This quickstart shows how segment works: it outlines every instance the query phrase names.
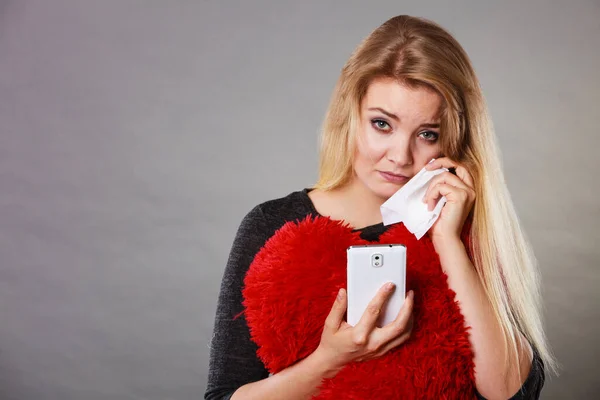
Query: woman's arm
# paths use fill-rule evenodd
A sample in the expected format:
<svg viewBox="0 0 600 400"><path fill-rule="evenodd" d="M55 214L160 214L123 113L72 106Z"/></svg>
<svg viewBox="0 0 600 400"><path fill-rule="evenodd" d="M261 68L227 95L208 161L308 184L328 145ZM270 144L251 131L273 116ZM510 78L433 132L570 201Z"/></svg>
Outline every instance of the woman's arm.
<svg viewBox="0 0 600 400"><path fill-rule="evenodd" d="M519 375L511 362L507 368L504 362L509 350L503 343L503 337L501 328L496 318L475 269L461 240L457 237L435 245L444 271L448 276L449 287L456 292L456 297L458 301L467 326L471 326L470 339L474 352L477 390L486 398L490 400L500 399L504 400L509 398L519 391L529 374L532 364L533 353L531 347L522 335L517 342L517 348L520 354L521 362Z"/></svg>
<svg viewBox="0 0 600 400"><path fill-rule="evenodd" d="M205 394L205 400L216 400L229 399L230 395L239 387L250 382L261 380L268 376L268 372L256 355L257 346L251 340L249 329L243 314L243 299L241 290L245 275L255 255L264 244L275 228L270 226L264 217L262 210L257 206L247 213L241 222L233 242L222 279L217 305L213 334L210 345L209 367L207 388Z"/></svg>
<svg viewBox="0 0 600 400"><path fill-rule="evenodd" d="M244 278L255 256L263 245L285 221L272 221L267 219L261 208L257 206L244 217L239 227L231 249L223 276L218 301L210 354L208 383L205 395L205 400L244 399L310 399L324 377L332 376L338 368L330 367L322 352L315 352L308 357L270 377L264 365L256 355L257 346L251 339L250 333L244 314L242 290Z"/></svg>
<svg viewBox="0 0 600 400"><path fill-rule="evenodd" d="M454 168L455 174L449 171L436 175L431 181L423 199L431 211L440 197L445 196L447 200L439 218L432 227L429 235L439 256L443 270L448 276L448 285L455 293L467 326L471 327L469 338L474 351L475 375L477 391L489 399L507 399L519 392L531 369L532 363L532 348L522 334L515 338L520 364L517 369L514 354L505 342L502 328L497 319L474 266L461 239L461 233L464 229L464 224L473 208L477 196L473 178L466 167L446 157L441 157L425 166L426 171L438 168Z"/></svg>
<svg viewBox="0 0 600 400"><path fill-rule="evenodd" d="M545 382L544 364L539 354L534 350L534 355L529 375L520 390L512 397L508 400L526 400L539 399ZM482 395L476 391L476 396L478 400L488 400Z"/></svg>
<svg viewBox="0 0 600 400"><path fill-rule="evenodd" d="M317 351L295 364L266 379L244 385L235 391L230 400L272 400L284 399L291 400L308 400L318 392L318 388L324 378L335 376L337 369L329 366L327 360L323 357L321 357L321 353Z"/></svg>
<svg viewBox="0 0 600 400"><path fill-rule="evenodd" d="M318 348L309 356L301 361L266 379L243 386L234 393L232 399L272 399L307 400L319 392L319 387L323 379L333 377L348 363L356 361L364 361L380 357L403 343L410 337L412 329L412 319L413 293L409 293L398 315L394 321L381 328L376 327L377 321L385 304L395 287L390 283L382 287L371 301L356 326L349 325L344 319L347 308L347 298L345 289L341 289L326 319Z"/></svg>

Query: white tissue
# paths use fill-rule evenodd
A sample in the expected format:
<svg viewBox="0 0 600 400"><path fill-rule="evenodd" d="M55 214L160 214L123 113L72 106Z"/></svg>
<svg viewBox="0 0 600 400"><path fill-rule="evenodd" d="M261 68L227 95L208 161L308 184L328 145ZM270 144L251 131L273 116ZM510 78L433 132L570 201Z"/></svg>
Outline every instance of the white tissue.
<svg viewBox="0 0 600 400"><path fill-rule="evenodd" d="M394 223L403 222L407 229L419 239L428 231L438 218L441 213L442 208L446 202L445 196L441 197L432 211L427 211L427 204L422 201L432 178L448 170L444 168L428 171L424 168L401 188L384 203L380 207L384 225L389 225ZM433 158L430 163L435 160Z"/></svg>

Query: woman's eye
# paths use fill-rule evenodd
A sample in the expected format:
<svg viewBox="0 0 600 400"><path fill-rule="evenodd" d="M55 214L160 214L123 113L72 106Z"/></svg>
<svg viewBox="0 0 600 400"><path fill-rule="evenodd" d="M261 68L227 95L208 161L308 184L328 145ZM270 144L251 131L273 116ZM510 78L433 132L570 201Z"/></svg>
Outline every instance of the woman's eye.
<svg viewBox="0 0 600 400"><path fill-rule="evenodd" d="M420 134L423 135L427 134L426 138L424 135L424 137L425 139L429 141L435 141L438 139L439 135L437 132L431 131L425 131Z"/></svg>
<svg viewBox="0 0 600 400"><path fill-rule="evenodd" d="M390 127L388 123L384 120L378 119L373 119L371 122L377 130L385 132L388 132Z"/></svg>

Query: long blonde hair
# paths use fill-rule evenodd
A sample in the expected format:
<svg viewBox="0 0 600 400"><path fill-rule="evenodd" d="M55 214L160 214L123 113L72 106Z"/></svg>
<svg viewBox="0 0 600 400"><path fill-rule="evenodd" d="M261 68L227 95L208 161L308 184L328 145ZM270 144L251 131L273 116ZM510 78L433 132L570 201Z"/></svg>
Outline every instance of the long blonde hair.
<svg viewBox="0 0 600 400"><path fill-rule="evenodd" d="M508 359L520 361L517 349L518 331L522 332L539 354L547 369L556 374L557 364L549 348L543 328L541 312L540 280L536 259L521 226L505 182L499 149L480 85L468 56L459 43L446 31L434 22L422 18L400 15L386 21L359 44L343 68L332 95L322 127L319 174L315 189L331 190L347 184L352 176L352 158L354 154L356 134L360 118L360 106L369 85L375 78L391 78L410 86L424 85L437 91L443 99L440 127L440 145L443 154L465 166L473 176L477 196L472 214L471 237L471 251L473 262L504 335L504 344L509 350Z"/></svg>

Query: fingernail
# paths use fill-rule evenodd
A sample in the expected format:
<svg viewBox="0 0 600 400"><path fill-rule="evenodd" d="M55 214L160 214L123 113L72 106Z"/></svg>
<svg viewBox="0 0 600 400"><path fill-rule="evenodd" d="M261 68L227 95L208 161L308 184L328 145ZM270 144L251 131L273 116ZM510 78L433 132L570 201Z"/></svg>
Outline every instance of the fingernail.
<svg viewBox="0 0 600 400"><path fill-rule="evenodd" d="M412 289L409 293L409 297L410 297L412 301L414 297L414 292Z"/></svg>
<svg viewBox="0 0 600 400"><path fill-rule="evenodd" d="M392 282L388 282L390 283L387 283L386 288L388 290L392 290L395 286L396 285Z"/></svg>
<svg viewBox="0 0 600 400"><path fill-rule="evenodd" d="M338 290L337 300L342 300L344 296L343 293L343 288L340 288L339 292Z"/></svg>

